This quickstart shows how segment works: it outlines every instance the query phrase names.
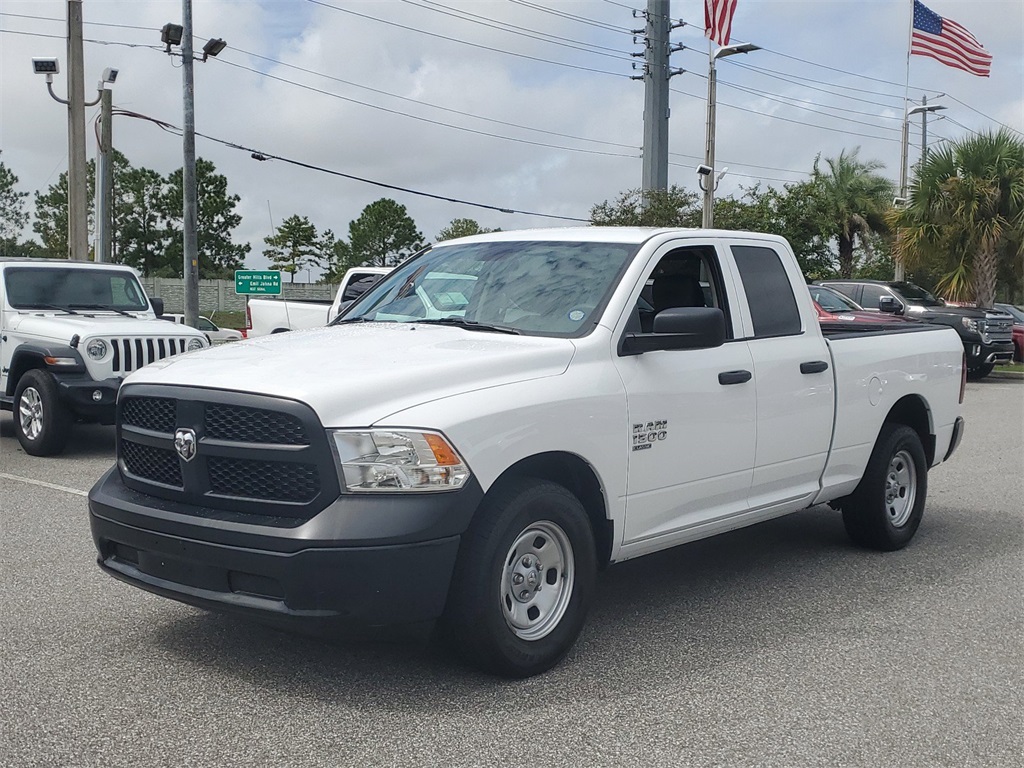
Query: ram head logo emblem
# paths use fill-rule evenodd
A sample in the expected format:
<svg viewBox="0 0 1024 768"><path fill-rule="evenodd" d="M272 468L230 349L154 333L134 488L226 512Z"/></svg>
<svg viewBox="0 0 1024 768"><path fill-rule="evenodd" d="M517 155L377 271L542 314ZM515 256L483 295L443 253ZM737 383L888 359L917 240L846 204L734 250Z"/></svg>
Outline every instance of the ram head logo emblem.
<svg viewBox="0 0 1024 768"><path fill-rule="evenodd" d="M197 452L197 446L196 435L194 430L186 428L180 428L175 431L174 440L174 446L177 453L185 462L191 461L195 456Z"/></svg>

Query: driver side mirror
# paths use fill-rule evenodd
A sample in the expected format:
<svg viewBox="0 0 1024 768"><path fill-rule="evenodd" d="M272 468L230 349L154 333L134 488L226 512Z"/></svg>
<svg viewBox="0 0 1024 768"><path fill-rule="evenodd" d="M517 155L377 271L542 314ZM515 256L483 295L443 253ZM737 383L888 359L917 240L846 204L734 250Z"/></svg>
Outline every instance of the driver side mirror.
<svg viewBox="0 0 1024 768"><path fill-rule="evenodd" d="M619 345L619 355L624 356L636 355L652 351L712 348L722 346L726 337L725 316L721 309L702 307L677 307L663 310L655 316L652 333L642 333L630 332L625 333Z"/></svg>
<svg viewBox="0 0 1024 768"><path fill-rule="evenodd" d="M884 313L897 314L901 314L903 307L896 299L890 296L883 296L879 298L879 310Z"/></svg>
<svg viewBox="0 0 1024 768"><path fill-rule="evenodd" d="M160 297L151 297L150 300L152 306L156 317L161 317L164 313L164 300Z"/></svg>

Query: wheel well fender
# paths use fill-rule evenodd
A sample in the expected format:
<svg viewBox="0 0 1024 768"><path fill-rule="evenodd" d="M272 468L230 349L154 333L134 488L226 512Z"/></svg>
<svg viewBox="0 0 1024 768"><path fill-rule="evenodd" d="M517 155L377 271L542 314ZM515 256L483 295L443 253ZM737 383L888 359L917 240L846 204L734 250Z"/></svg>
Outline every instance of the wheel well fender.
<svg viewBox="0 0 1024 768"><path fill-rule="evenodd" d="M546 452L521 459L503 472L492 485L488 493L512 480L527 477L540 478L564 486L578 499L588 515L594 535L598 565L602 568L609 564L614 537L614 524L609 518L603 487L597 474L591 465L579 456L568 452Z"/></svg>
<svg viewBox="0 0 1024 768"><path fill-rule="evenodd" d="M21 377L28 371L34 369L46 369L47 366L43 358L45 353L43 351L19 349L13 357L6 385L6 395L13 396Z"/></svg>
<svg viewBox="0 0 1024 768"><path fill-rule="evenodd" d="M885 423L903 424L915 430L919 435L929 466L933 464L935 456L935 437L932 422L932 414L925 401L919 395L907 395L895 403L886 416Z"/></svg>

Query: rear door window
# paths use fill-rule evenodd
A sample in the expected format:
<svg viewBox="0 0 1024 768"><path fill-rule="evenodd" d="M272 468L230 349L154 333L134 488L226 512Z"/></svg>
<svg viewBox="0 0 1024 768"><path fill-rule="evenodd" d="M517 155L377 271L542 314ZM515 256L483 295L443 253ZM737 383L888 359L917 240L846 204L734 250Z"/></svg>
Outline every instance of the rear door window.
<svg viewBox="0 0 1024 768"><path fill-rule="evenodd" d="M778 253L769 247L762 246L732 245L731 249L742 280L754 328L754 337L759 338L800 334L802 330L802 323L790 280Z"/></svg>

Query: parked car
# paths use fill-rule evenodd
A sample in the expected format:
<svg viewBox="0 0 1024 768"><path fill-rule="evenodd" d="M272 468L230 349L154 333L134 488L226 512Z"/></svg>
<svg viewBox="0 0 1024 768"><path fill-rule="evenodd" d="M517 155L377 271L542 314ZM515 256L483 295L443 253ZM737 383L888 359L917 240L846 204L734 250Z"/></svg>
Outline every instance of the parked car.
<svg viewBox="0 0 1024 768"><path fill-rule="evenodd" d="M713 230L585 227L485 234L436 244L396 267L327 327L257 339L139 371L122 389L116 438L118 461L90 490L89 518L100 567L109 575L145 590L194 605L300 627L440 623L463 658L496 673L522 678L545 671L567 654L583 627L601 567L827 503L842 511L846 532L860 546L891 552L910 543L924 515L928 472L954 454L963 431L964 356L957 333L940 325L902 322L867 330L818 323L797 261L785 239L774 235ZM894 569L865 559L865 579L873 568Z"/></svg>
<svg viewBox="0 0 1024 768"><path fill-rule="evenodd" d="M960 334L967 360L970 378L979 379L988 375L996 364L1011 362L1013 355L1012 330L1013 318L1004 312L972 307L955 307L913 283L899 281L852 280L827 280L818 283L841 291L867 310L917 318L928 322L950 326Z"/></svg>
<svg viewBox="0 0 1024 768"><path fill-rule="evenodd" d="M25 453L39 456L56 455L64 449L76 421L112 424L115 416L115 402L122 379L131 372L156 361L210 346L198 330L156 321L164 307L160 297L148 298L134 270L122 265L50 259L0 258L0 410L13 411L15 433Z"/></svg>
<svg viewBox="0 0 1024 768"><path fill-rule="evenodd" d="M1024 362L1024 308L1010 304L996 303L993 308L1002 310L1013 317L1012 338L1014 346L1014 360L1020 362Z"/></svg>
<svg viewBox="0 0 1024 768"><path fill-rule="evenodd" d="M878 323L887 323L895 321L905 321L904 317L868 311L849 298L838 291L823 285L809 285L808 288L818 315L819 322Z"/></svg>
<svg viewBox="0 0 1024 768"><path fill-rule="evenodd" d="M245 336L240 330L220 328L205 316L199 316L196 328L205 334L208 340L214 345L242 340ZM185 324L185 314L171 313L165 313L161 318L179 324Z"/></svg>
<svg viewBox="0 0 1024 768"><path fill-rule="evenodd" d="M350 269L345 273L334 300L300 299L287 299L271 297L251 297L246 304L248 337L254 337L323 326L334 319L350 304L390 271L390 267L359 267Z"/></svg>

